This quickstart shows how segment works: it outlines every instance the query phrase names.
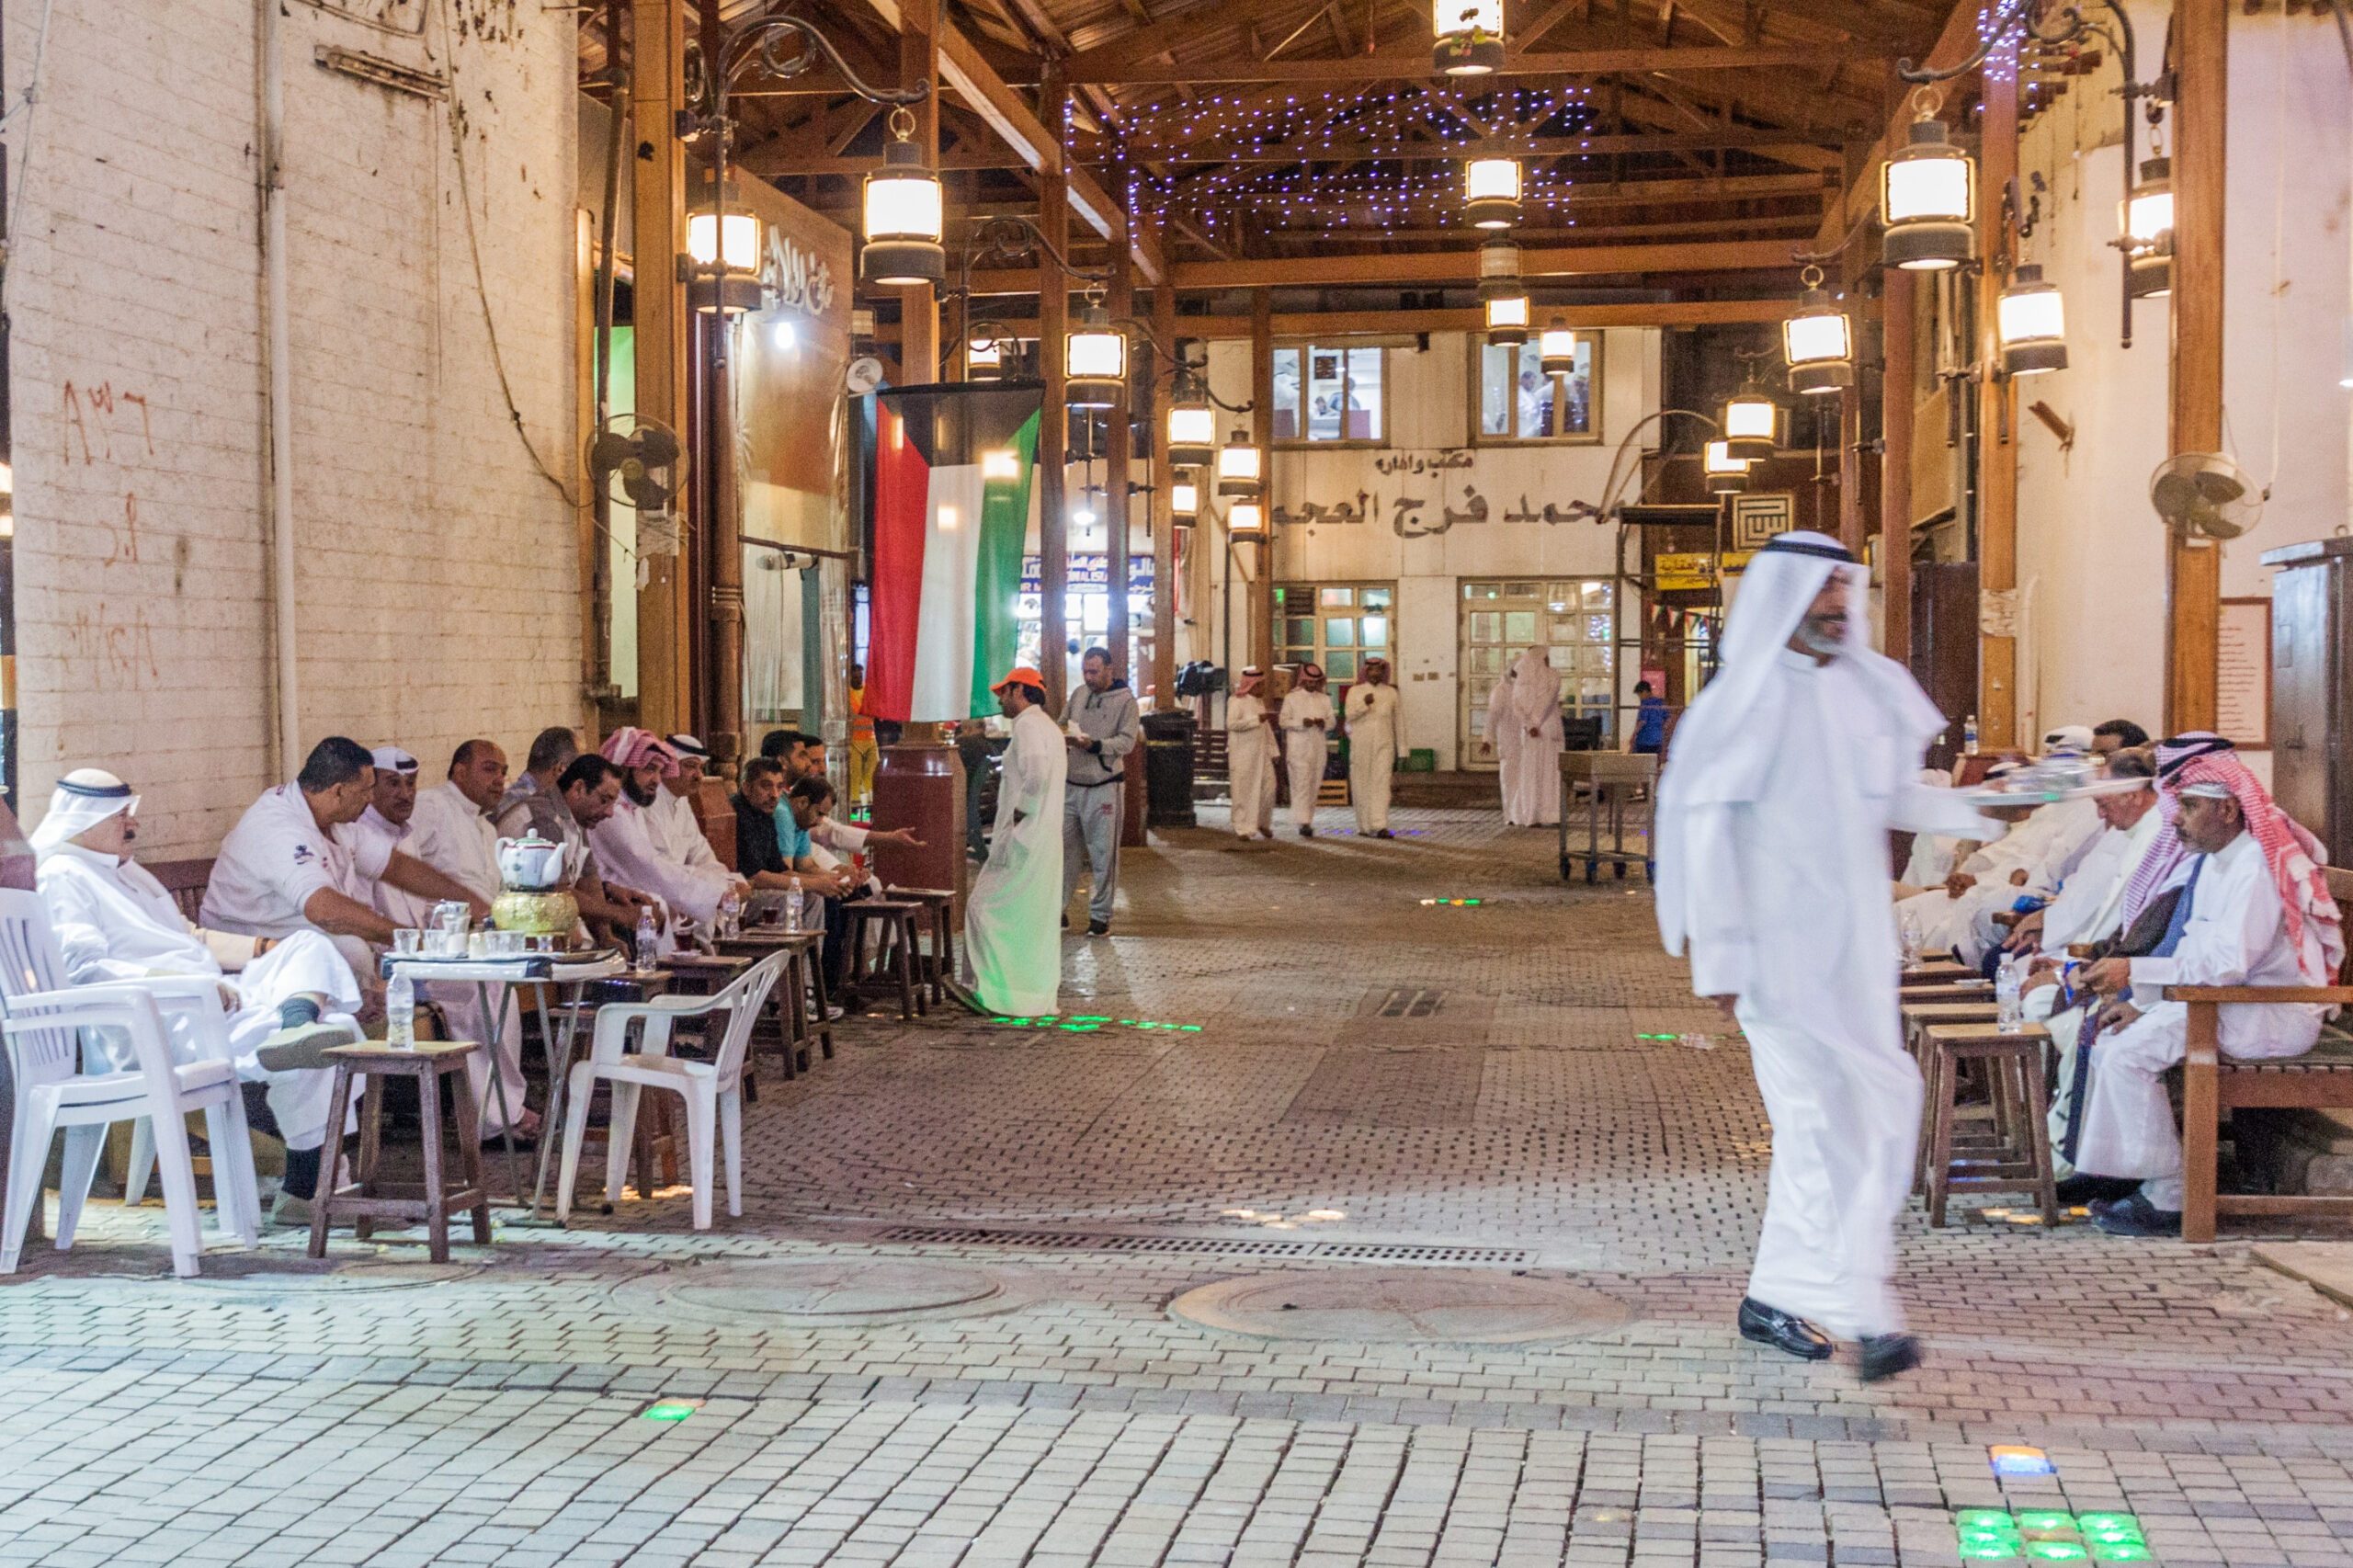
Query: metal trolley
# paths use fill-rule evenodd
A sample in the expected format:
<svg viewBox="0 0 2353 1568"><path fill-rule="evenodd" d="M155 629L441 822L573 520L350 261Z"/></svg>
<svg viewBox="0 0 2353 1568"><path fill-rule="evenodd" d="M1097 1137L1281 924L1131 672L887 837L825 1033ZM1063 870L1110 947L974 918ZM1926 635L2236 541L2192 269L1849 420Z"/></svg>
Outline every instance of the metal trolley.
<svg viewBox="0 0 2353 1568"><path fill-rule="evenodd" d="M1559 754L1560 791L1559 864L1562 880L1570 880L1574 864L1582 859L1586 884L1595 883L1600 865L1609 863L1619 880L1624 879L1629 864L1640 864L1646 879L1653 877L1648 802L1654 801L1658 762L1657 756L1610 751L1564 751ZM1573 853L1569 837L1577 785L1586 786L1586 844L1582 853ZM1646 804L1634 829L1639 846L1627 848L1627 804L1639 789ZM1607 804L1609 846L1602 846L1603 811Z"/></svg>

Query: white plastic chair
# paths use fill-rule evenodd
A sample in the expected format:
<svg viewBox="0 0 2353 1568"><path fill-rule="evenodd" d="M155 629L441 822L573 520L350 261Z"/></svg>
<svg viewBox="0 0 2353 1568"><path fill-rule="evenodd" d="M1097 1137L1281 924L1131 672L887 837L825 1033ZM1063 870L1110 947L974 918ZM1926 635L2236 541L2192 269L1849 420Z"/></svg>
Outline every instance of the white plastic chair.
<svg viewBox="0 0 2353 1568"><path fill-rule="evenodd" d="M741 1076L753 1028L790 955L780 951L764 959L710 997L662 997L644 1004L609 1004L597 1010L590 1056L572 1068L555 1212L560 1224L568 1219L595 1083L601 1078L613 1085L608 1137L607 1202L619 1203L623 1189L641 1089L649 1087L681 1094L687 1108L694 1230L708 1230L711 1223L714 1121L724 1142L723 1157L730 1216L741 1216ZM670 1035L678 1020L703 1017L724 1010L729 1016L720 1048L710 1063L668 1056ZM624 1051L631 1026L642 1025L639 1052Z"/></svg>
<svg viewBox="0 0 2353 1568"><path fill-rule="evenodd" d="M13 1074L15 1099L4 1220L0 1218L0 1273L17 1270L54 1132L66 1132L56 1248L70 1248L110 1123L149 1118L162 1174L176 1273L196 1276L202 1246L193 1164L184 1117L192 1110L204 1112L213 1164L217 1222L222 1232L250 1248L259 1241L258 1187L240 1090L228 1052L217 983L207 977L172 977L81 986L66 984L44 904L36 892L0 889L0 1026ZM106 1028L127 1035L137 1067L131 1071L78 1072L83 1031ZM185 1066L172 1063L165 1014L188 1017L206 1047L205 1058Z"/></svg>

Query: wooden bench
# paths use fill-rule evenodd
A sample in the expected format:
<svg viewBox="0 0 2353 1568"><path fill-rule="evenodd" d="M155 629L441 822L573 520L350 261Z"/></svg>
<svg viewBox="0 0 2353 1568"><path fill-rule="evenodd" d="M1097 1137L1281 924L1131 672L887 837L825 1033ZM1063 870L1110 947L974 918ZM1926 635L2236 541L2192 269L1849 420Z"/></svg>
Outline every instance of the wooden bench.
<svg viewBox="0 0 2353 1568"><path fill-rule="evenodd" d="M2325 1026L2313 1051L2298 1057L2243 1061L2222 1056L2219 1046L2219 1006L2240 1003L2353 1005L2353 960L2347 960L2333 987L2167 987L2165 997L2188 1005L2184 1076L2183 1142L2185 1193L2182 1235L2186 1242L2212 1242L2219 1215L2291 1216L2353 1216L2353 1197L2268 1194L2223 1195L2218 1192L2219 1142L2222 1119L2234 1108L2353 1108L2353 1033L2336 1024ZM2353 870L2324 868L2329 891L2342 907L2353 905Z"/></svg>
<svg viewBox="0 0 2353 1568"><path fill-rule="evenodd" d="M197 923L215 858L207 858L142 863L144 869L160 882L188 920Z"/></svg>

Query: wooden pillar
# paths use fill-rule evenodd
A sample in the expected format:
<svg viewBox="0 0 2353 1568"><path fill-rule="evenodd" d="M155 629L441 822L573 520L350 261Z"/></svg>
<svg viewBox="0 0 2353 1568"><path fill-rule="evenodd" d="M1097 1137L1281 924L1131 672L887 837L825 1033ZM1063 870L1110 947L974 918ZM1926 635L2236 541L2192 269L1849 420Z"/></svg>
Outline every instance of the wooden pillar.
<svg viewBox="0 0 2353 1568"><path fill-rule="evenodd" d="M899 76L903 87L920 81L932 83L934 90L920 102L907 107L915 122L913 141L922 151L926 166L938 167L938 140L937 25L938 0L900 0ZM896 290L901 306L903 334L900 346L900 379L904 384L924 384L940 381L939 313L936 293L929 284L918 284Z"/></svg>
<svg viewBox="0 0 2353 1568"><path fill-rule="evenodd" d="M1859 559L1862 556L1867 528L1862 450L1863 366L1856 365L1856 384L1839 392L1838 536L1843 545ZM1849 318L1853 344L1859 346L1867 336L1865 303L1860 286L1866 262L1861 246L1852 246L1841 260L1839 284ZM1860 165L1862 148L1850 142L1846 152L1849 170Z"/></svg>
<svg viewBox="0 0 2353 1568"><path fill-rule="evenodd" d="M1912 441L1916 375L1915 348L1916 274L1899 268L1886 270L1882 305L1881 468L1880 496L1880 560L1882 588L1883 653L1908 667L1910 662L1911 528Z"/></svg>
<svg viewBox="0 0 2353 1568"><path fill-rule="evenodd" d="M1108 643L1115 676L1128 677L1131 668L1129 619L1130 540L1130 472L1131 443L1131 376L1121 388L1107 417L1104 513L1107 535ZM1127 219L1123 216L1112 239L1111 275L1107 292L1108 311L1115 322L1133 317L1133 282Z"/></svg>
<svg viewBox="0 0 2353 1568"><path fill-rule="evenodd" d="M1039 258L1040 290L1039 306L1040 358L1044 388L1038 449L1040 503L1040 659L1051 711L1059 719L1065 696L1068 567L1066 521L1067 412L1065 403L1068 283L1050 256ZM1069 208L1063 153L1039 176L1040 234L1056 252L1068 254ZM1059 143L1066 139L1067 97L1057 64L1048 62L1040 86L1040 115Z"/></svg>
<svg viewBox="0 0 2353 1568"><path fill-rule="evenodd" d="M1274 661L1273 614L1275 550L1273 517L1274 423L1270 290L1262 287L1252 293L1253 438L1261 454L1264 525L1256 549L1258 580L1250 597L1250 662L1271 673Z"/></svg>
<svg viewBox="0 0 2353 1568"><path fill-rule="evenodd" d="M1999 47L1985 62L1978 192L1979 253L1984 266L1977 279L1978 522L1981 614L1979 721L1982 746L1995 750L2019 744L2017 722L2015 611L2018 582L2017 528L2018 473L2012 382L1997 373L2001 363L1996 314L2001 278L1995 262L2008 245L2002 204L2006 184L2018 174L2017 43L2014 40Z"/></svg>
<svg viewBox="0 0 2353 1568"><path fill-rule="evenodd" d="M2173 452L2221 450L2224 313L2224 221L2227 85L2227 0L2177 0L2173 20L2178 97L2173 107L2172 175L2175 198L2169 441ZM2172 537L2168 542L2165 726L2170 733L2212 728L2217 720L2217 674L2222 548L2211 540Z"/></svg>
<svg viewBox="0 0 2353 1568"><path fill-rule="evenodd" d="M722 312L695 315L691 328L702 336L699 397L706 507L698 534L704 545L708 590L700 686L690 728L704 738L720 767L731 766L741 754L745 638L745 604L740 496L737 482L729 318ZM699 40L704 61L719 59L723 51L724 33L717 5L699 7ZM728 173L729 138L724 125L707 143L710 151L708 199L721 198Z"/></svg>
<svg viewBox="0 0 2353 1568"><path fill-rule="evenodd" d="M1153 605L1154 642L1150 680L1156 710L1172 711L1177 706L1174 692L1176 581L1176 577L1173 487L1177 476L1169 456L1165 406L1174 400L1174 361L1167 367L1155 366L1155 373L1166 370L1171 391L1166 400L1155 399L1150 433L1152 490L1150 506L1154 567ZM1154 290L1152 314L1154 335L1173 357L1177 352L1174 286L1166 276Z"/></svg>
<svg viewBox="0 0 2353 1568"><path fill-rule="evenodd" d="M676 112L683 108L684 7L680 0L636 0L631 8L633 79L631 143L651 146L651 155L633 159L631 253L637 264L633 312L635 355L634 405L637 415L682 432L686 427L690 325L683 285L676 281L672 259L684 249L685 150L674 132ZM693 703L692 616L688 532L681 526L681 553L645 557L648 580L638 595L638 722L658 733L683 729L691 722Z"/></svg>

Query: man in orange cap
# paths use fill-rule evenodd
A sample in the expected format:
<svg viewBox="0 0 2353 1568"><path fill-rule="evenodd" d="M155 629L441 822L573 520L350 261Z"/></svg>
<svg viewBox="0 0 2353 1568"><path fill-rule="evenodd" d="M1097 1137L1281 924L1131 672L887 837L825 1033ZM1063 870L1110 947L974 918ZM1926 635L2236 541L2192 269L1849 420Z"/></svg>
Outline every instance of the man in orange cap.
<svg viewBox="0 0 2353 1568"><path fill-rule="evenodd" d="M966 954L980 1002L999 1015L1033 1016L1056 1012L1061 963L1059 920L1064 900L1063 879L1064 799L1068 755L1061 731L1046 710L1042 675L1032 666L1015 667L994 688L1013 732L1002 761L996 817L988 858L974 882L966 911Z"/></svg>

